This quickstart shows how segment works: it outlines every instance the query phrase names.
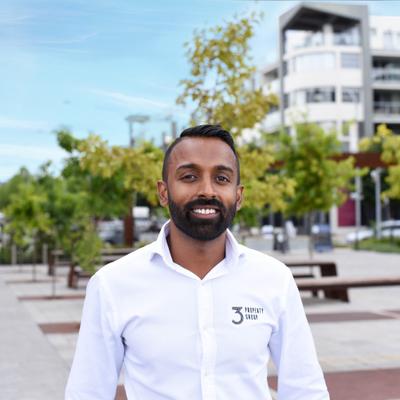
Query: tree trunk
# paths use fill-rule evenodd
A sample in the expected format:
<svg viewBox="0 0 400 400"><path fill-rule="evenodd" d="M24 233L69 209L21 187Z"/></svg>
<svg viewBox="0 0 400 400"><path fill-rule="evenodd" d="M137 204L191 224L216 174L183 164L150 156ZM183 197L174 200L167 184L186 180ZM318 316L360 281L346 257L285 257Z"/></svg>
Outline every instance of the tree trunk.
<svg viewBox="0 0 400 400"><path fill-rule="evenodd" d="M135 202L133 197L132 195L132 199L129 201L128 208L128 212L124 218L124 243L126 247L133 247L134 241L134 222L133 207Z"/></svg>
<svg viewBox="0 0 400 400"><path fill-rule="evenodd" d="M131 247L133 246L134 238L134 223L132 211L130 213L124 217L124 242L127 247Z"/></svg>

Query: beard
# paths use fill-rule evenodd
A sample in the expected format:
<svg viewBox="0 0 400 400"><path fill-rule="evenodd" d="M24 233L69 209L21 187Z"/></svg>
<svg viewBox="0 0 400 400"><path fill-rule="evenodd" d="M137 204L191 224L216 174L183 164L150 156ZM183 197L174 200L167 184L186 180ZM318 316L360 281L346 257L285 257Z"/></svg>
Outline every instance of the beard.
<svg viewBox="0 0 400 400"><path fill-rule="evenodd" d="M171 218L177 228L188 236L195 240L206 241L214 240L226 231L227 228L231 225L236 213L236 203L226 208L223 203L216 199L198 199L188 203L181 207L178 206L170 197L168 203ZM201 206L213 206L218 208L217 214L216 218L208 219L197 218L191 211L195 208L201 208Z"/></svg>

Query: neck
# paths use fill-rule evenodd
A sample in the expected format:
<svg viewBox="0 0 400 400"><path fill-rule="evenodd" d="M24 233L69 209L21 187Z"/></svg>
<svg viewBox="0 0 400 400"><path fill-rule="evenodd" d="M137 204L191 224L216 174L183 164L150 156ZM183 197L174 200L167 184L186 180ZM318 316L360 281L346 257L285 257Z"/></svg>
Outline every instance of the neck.
<svg viewBox="0 0 400 400"><path fill-rule="evenodd" d="M225 257L226 232L225 232L215 239L208 241L202 241L196 240L188 236L177 228L175 224L171 220L170 225L170 232L167 239L172 259L176 263L189 270L202 279L207 275L207 273Z"/></svg>

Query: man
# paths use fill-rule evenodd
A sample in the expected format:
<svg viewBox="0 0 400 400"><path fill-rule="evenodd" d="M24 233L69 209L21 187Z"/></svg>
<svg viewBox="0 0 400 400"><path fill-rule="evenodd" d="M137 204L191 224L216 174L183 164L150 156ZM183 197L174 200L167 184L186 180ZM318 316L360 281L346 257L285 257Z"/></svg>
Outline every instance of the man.
<svg viewBox="0 0 400 400"><path fill-rule="evenodd" d="M158 183L158 192L161 205L169 207L171 219L162 229L157 241L99 270L88 284L77 348L66 391L66 400L114 400L120 369L124 363L124 384L128 400L271 400L267 384L267 365L271 355L278 372L278 399L283 400L325 400L329 399L299 294L289 269L273 258L239 245L227 229L242 203L243 188L240 182L239 162L231 135L218 126L203 125L185 130L166 152L163 168L163 180Z"/></svg>

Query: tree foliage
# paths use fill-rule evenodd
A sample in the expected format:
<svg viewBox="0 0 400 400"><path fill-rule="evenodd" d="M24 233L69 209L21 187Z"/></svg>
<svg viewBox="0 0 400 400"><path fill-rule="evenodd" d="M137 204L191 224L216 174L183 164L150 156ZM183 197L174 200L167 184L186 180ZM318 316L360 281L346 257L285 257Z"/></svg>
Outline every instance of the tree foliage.
<svg viewBox="0 0 400 400"><path fill-rule="evenodd" d="M14 193L10 197L10 202L4 210L6 218L8 218L9 222L6 227L8 233L12 235L14 241L21 246L23 246L31 242L33 238L39 235L46 235L50 233L51 229L51 222L50 217L46 209L47 201L47 195L36 182L28 182L18 185Z"/></svg>
<svg viewBox="0 0 400 400"><path fill-rule="evenodd" d="M0 185L0 210L4 209L11 202L11 198L15 193L20 185L33 181L33 177L25 167L22 167L17 174L15 174L12 178L5 182Z"/></svg>
<svg viewBox="0 0 400 400"><path fill-rule="evenodd" d="M384 124L378 126L376 134L372 137L364 138L360 141L360 150L369 151L381 152L381 157L382 161L388 164L388 174L385 180L390 187L382 193L382 197L386 197L396 199L400 199L400 136L395 134Z"/></svg>
<svg viewBox="0 0 400 400"><path fill-rule="evenodd" d="M283 211L286 209L288 200L294 195L295 185L294 180L286 177L278 170L273 171L276 160L273 146L267 145L250 143L239 146L238 151L241 164L241 177L245 187L245 198L244 209L247 207L252 208L261 209L268 203L274 211Z"/></svg>
<svg viewBox="0 0 400 400"><path fill-rule="evenodd" d="M192 119L192 124L206 123L220 124L237 138L245 128L252 128L265 117L271 106L277 104L277 96L264 94L262 88L255 88L253 82L256 68L251 64L250 49L250 40L254 34L254 27L260 20L260 16L253 14L249 17L236 18L232 21L222 25L194 32L193 39L185 44L186 50L186 56L190 65L190 77L179 82L183 87L183 91L177 100L177 104L193 106Z"/></svg>
<svg viewBox="0 0 400 400"><path fill-rule="evenodd" d="M283 131L280 137L279 157L283 162L283 172L297 183L294 196L288 204L287 213L291 215L305 215L317 211L328 211L332 206L342 204L347 197L347 193L351 186L351 179L355 176L354 159L350 158L340 161L334 160L334 156L340 153L340 144L334 132L325 132L318 124L304 123L295 125L296 133L292 136Z"/></svg>
<svg viewBox="0 0 400 400"><path fill-rule="evenodd" d="M135 193L140 193L152 204L157 204L156 187L155 183L157 178L161 176L161 171L163 154L162 150L147 142L140 143L137 147L132 147L110 146L98 136L94 135L90 135L87 139L81 140L77 148L80 153L79 164L83 171L89 172L92 176L115 180L117 185L119 184L126 198Z"/></svg>
<svg viewBox="0 0 400 400"><path fill-rule="evenodd" d="M8 204L4 209L5 214L8 222L6 228L11 235L14 242L21 246L44 243L50 246L50 249L61 248L76 262L80 264L83 268L92 269L96 260L95 253L91 253L91 263L87 262L89 251L100 239L95 237L93 219L90 213L90 201L87 192L75 190L68 178L53 175L50 171L50 163L45 163L36 176L30 175L29 181L24 182L15 187ZM92 240L94 245L85 250L81 244Z"/></svg>
<svg viewBox="0 0 400 400"><path fill-rule="evenodd" d="M89 194L91 201L90 206L91 214L97 218L125 216L125 244L129 246L133 245L133 219L132 210L136 202L137 194L152 204L157 204L156 187L156 179L161 176L163 154L162 150L147 142L143 142L134 147L109 146L107 142L96 135L91 134L86 139L77 139L68 131L62 130L57 133L59 144L65 149L70 152L71 156L64 170L64 175L74 177L77 187L81 187Z"/></svg>

